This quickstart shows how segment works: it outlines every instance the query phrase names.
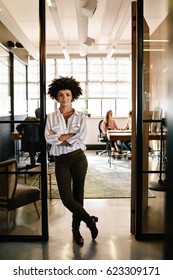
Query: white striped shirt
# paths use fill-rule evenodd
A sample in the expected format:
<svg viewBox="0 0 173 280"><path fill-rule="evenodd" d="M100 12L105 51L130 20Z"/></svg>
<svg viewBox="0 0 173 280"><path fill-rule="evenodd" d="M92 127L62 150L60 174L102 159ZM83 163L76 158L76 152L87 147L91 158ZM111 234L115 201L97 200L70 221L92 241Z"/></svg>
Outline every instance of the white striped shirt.
<svg viewBox="0 0 173 280"><path fill-rule="evenodd" d="M67 124L64 118L59 109L49 114L48 113L47 118L45 130L45 138L47 142L47 143L51 145L50 151L50 155L58 156L62 154L66 154L74 151L79 149L86 150L86 146L84 143L85 138L87 133L86 118L85 113L74 110L74 112L68 119ZM61 146L62 142L58 140L58 137L63 134L67 134L70 133L74 133L76 134L67 140L67 142L71 145L65 146ZM52 130L54 134L50 134Z"/></svg>

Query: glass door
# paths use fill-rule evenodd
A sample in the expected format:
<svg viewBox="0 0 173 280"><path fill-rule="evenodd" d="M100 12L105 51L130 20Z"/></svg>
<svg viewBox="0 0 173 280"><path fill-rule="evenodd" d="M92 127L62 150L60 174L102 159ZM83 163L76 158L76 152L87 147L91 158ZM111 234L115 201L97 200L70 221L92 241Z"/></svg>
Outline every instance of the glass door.
<svg viewBox="0 0 173 280"><path fill-rule="evenodd" d="M6 0L3 7L4 15L8 14L8 22L3 21L7 35L11 30L11 42L3 49L0 45L0 99L1 103L0 128L1 134L0 173L0 241L48 241L48 220L47 197L47 152L44 136L44 128L46 116L46 105L45 88L46 82L45 59L45 0L33 0L27 4L26 1L10 1ZM35 115L36 108L29 108L28 97L31 93L28 87L28 73L27 68L29 58L37 62L39 67L40 85L38 95L40 111L40 116ZM36 142L28 143L28 133L25 137L25 144L24 146L23 127L21 133L15 128L20 124L26 126L34 126L32 138L41 136L39 140L39 151L42 155L40 165L35 166L36 170L30 170L33 165L30 161L32 152L37 158ZM13 30L17 30L15 34L12 34ZM34 112L32 116L27 112ZM13 26L12 30L7 29ZM13 11L13 16L10 12Z"/></svg>
<svg viewBox="0 0 173 280"><path fill-rule="evenodd" d="M162 238L165 230L165 207L166 185L167 149L167 111L168 89L168 1L162 0L157 1L141 0L138 1L137 16L138 25L137 36L138 54L137 87L137 106L136 151L137 155L136 174L136 205L137 209L136 214L136 239L153 239Z"/></svg>

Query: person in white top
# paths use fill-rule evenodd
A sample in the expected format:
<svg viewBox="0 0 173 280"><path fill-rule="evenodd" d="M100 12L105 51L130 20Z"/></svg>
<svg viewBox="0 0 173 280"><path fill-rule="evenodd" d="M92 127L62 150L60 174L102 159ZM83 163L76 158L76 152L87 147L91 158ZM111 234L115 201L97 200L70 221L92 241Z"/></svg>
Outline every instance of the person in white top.
<svg viewBox="0 0 173 280"><path fill-rule="evenodd" d="M86 117L84 113L75 110L72 106L72 102L78 99L81 94L82 96L82 90L79 83L72 77L61 77L53 80L48 89L48 95L59 103L59 108L54 112L47 115L45 131L45 138L47 143L51 145L50 151L49 153L55 157L55 170L57 183L61 199L65 207L73 213L72 218L72 226L73 240L79 245L84 245L84 240L79 230L81 221L85 222L91 233L92 239L96 238L98 234L98 230L95 223L98 221L98 217L90 216L83 207L84 197L84 187L88 164L86 156L84 152L86 148L84 141L87 133L86 122Z"/></svg>
<svg viewBox="0 0 173 280"><path fill-rule="evenodd" d="M124 126L123 130L132 130L132 111L129 111L128 116L128 117L125 127ZM127 141L122 141L121 146L130 151L131 151L132 147L132 142L129 140L125 140Z"/></svg>
<svg viewBox="0 0 173 280"><path fill-rule="evenodd" d="M104 135L106 141L107 137L107 130L119 130L119 128L115 120L113 119L112 114L112 110L108 110L110 111L107 111L104 121L102 123L102 131ZM114 158L115 156L115 149L120 155L122 152L120 146L117 144L120 144L116 141L112 143L111 152L112 157Z"/></svg>

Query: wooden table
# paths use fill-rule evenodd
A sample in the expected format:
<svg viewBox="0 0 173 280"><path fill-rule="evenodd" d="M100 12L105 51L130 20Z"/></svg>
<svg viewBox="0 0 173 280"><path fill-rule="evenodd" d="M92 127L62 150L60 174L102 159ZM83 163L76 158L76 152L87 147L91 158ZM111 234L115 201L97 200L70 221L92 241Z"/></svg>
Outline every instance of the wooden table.
<svg viewBox="0 0 173 280"><path fill-rule="evenodd" d="M125 140L131 140L131 131L127 132L129 131L117 130L108 130L107 132L107 136L110 141Z"/></svg>
<svg viewBox="0 0 173 280"><path fill-rule="evenodd" d="M113 141L122 140L126 141L127 140L131 140L132 134L130 130L129 133L126 129L126 131L120 130L109 130L107 131L107 135L108 139L112 142ZM149 133L149 140L161 140L161 134L159 133ZM165 132L162 136L162 140L166 140L166 136L167 136Z"/></svg>

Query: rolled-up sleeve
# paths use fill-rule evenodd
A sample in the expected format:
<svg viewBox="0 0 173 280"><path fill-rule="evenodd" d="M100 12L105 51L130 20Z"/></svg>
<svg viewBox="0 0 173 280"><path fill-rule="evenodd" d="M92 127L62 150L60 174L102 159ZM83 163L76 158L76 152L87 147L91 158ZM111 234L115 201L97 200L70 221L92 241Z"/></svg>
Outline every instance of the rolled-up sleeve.
<svg viewBox="0 0 173 280"><path fill-rule="evenodd" d="M75 135L68 139L67 142L71 145L72 145L76 142L81 143L79 142L83 143L86 137L87 133L86 118L85 114L82 113L77 116L78 120L76 126L77 128L78 126L78 129ZM71 126L72 131L69 132L75 133L75 130L73 130L73 122ZM76 121L74 118L74 122Z"/></svg>
<svg viewBox="0 0 173 280"><path fill-rule="evenodd" d="M48 144L55 145L60 145L62 142L58 140L58 138L61 134L60 130L55 132L53 125L52 127L53 121L53 119L51 114L47 116L45 131L45 138Z"/></svg>

